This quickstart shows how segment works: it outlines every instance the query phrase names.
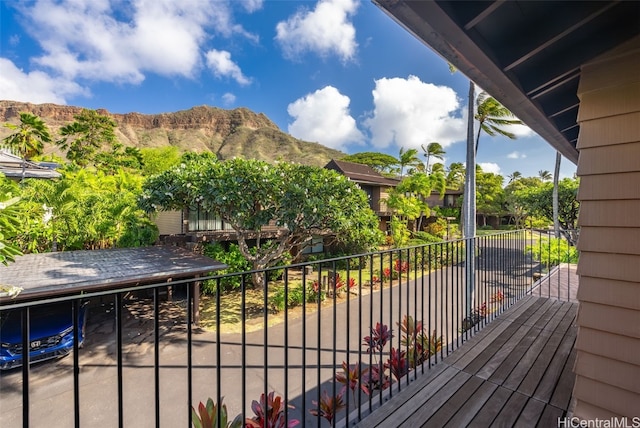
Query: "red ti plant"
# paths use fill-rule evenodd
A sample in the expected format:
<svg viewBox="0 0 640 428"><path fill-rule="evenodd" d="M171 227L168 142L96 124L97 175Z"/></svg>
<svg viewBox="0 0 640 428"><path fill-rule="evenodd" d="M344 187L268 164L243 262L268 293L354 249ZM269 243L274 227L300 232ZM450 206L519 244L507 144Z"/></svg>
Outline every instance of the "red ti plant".
<svg viewBox="0 0 640 428"><path fill-rule="evenodd" d="M491 303L499 303L504 301L504 293L500 290L495 293L491 295L490 302Z"/></svg>
<svg viewBox="0 0 640 428"><path fill-rule="evenodd" d="M397 350L391 347L390 356L385 365L390 371L398 381L409 371L408 363L406 357L406 352L401 350Z"/></svg>
<svg viewBox="0 0 640 428"><path fill-rule="evenodd" d="M261 394L260 402L253 400L251 407L256 417L245 419L245 427L250 428L289 428L297 426L300 422L294 419L290 420L285 424L286 405L283 399L272 391L268 395L265 401L265 393ZM291 408L294 406L287 406Z"/></svg>
<svg viewBox="0 0 640 428"><path fill-rule="evenodd" d="M425 361L431 356L441 349L443 340L441 336L437 339L435 329L431 337L425 332L422 321L414 321L411 316L404 316L402 323L397 323L403 335L401 339L401 343L407 350L407 357L410 370L414 369L420 364Z"/></svg>
<svg viewBox="0 0 640 428"><path fill-rule="evenodd" d="M308 410L313 416L321 416L331 423L334 419L337 413L346 407L346 405L343 400L343 394L344 390L335 397L330 396L324 389L321 396L320 402L312 401L312 403L318 407L317 408Z"/></svg>
<svg viewBox="0 0 640 428"><path fill-rule="evenodd" d="M381 364L374 364L368 368L367 376L364 377L364 381L369 391L374 390L383 390L387 389L390 385L390 379L386 372L386 368Z"/></svg>
<svg viewBox="0 0 640 428"><path fill-rule="evenodd" d="M366 352L370 353L374 352L378 353L382 351L382 350L389 340L393 338L392 330L389 330L387 325L377 322L375 328L371 328L371 335L364 337L364 344L368 347Z"/></svg>
<svg viewBox="0 0 640 428"><path fill-rule="evenodd" d="M354 278L352 277L353 278L349 278L348 283L348 287L350 290L356 286L356 282Z"/></svg>
<svg viewBox="0 0 640 428"><path fill-rule="evenodd" d="M360 388L366 395L370 394L366 384L362 381L363 376L367 373L368 369L361 370L360 362L350 366L349 367L344 360L342 364L343 373L336 373L336 381L344 385L340 393L343 394L347 387L353 392L355 397L355 392L358 388L358 384L360 380Z"/></svg>
<svg viewBox="0 0 640 428"><path fill-rule="evenodd" d="M206 405L200 402L198 406L198 410L192 407L192 421L194 428L242 428L242 419L241 414L231 422L228 421L228 415L226 405L222 404L222 398L218 406L216 406L211 398L208 398ZM217 425L219 421L221 425Z"/></svg>
<svg viewBox="0 0 640 428"><path fill-rule="evenodd" d="M394 270L399 273L405 273L409 271L409 262L401 262L398 258L395 262L394 266Z"/></svg>

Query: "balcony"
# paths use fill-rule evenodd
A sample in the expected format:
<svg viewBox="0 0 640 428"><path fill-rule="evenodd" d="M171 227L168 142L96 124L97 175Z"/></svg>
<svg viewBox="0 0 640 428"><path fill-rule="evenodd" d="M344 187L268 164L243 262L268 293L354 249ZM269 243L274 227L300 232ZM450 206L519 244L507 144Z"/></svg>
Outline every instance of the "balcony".
<svg viewBox="0 0 640 428"><path fill-rule="evenodd" d="M318 261L267 270L268 290L281 289L280 299L290 303L276 313L276 296L265 290L260 305L251 302L250 273L175 280L167 297L167 282L54 296L27 301L3 299L0 311L32 312L53 301L89 302L84 346L73 349L70 356L0 372L1 407L0 426L191 426L199 402L225 403L229 418L255 418L253 402L273 392L292 407L282 407L282 422L300 421L300 426L401 426L400 416L439 426L463 420L485 421L494 412L514 420L529 415L535 419L566 413L570 395L572 318L576 308L570 300L578 283L570 265L560 263L571 258L567 249L550 241L547 232L517 231L476 238ZM201 323L195 324L193 284L220 287L231 278L239 284L233 309L228 297L217 293L200 301ZM528 385L529 395L515 387L517 375L523 380L517 385ZM492 397L510 397L498 410ZM466 284L472 270L475 283L473 295ZM22 343L31 344L27 328L22 329ZM535 384L533 372L541 374L542 380Z"/></svg>

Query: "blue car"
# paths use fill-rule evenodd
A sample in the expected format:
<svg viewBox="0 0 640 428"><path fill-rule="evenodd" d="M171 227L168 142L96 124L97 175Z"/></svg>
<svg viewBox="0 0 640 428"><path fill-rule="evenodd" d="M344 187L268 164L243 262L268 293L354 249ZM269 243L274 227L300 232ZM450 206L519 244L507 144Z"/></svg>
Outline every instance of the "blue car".
<svg viewBox="0 0 640 428"><path fill-rule="evenodd" d="M74 343L72 306L70 302L64 302L34 307L30 309L30 333L29 338L30 342L29 359L31 363L65 356L73 350ZM0 312L0 371L22 366L23 362L23 357L21 323L21 310L9 310ZM84 330L86 323L86 301L80 305L78 317L79 347L84 343Z"/></svg>

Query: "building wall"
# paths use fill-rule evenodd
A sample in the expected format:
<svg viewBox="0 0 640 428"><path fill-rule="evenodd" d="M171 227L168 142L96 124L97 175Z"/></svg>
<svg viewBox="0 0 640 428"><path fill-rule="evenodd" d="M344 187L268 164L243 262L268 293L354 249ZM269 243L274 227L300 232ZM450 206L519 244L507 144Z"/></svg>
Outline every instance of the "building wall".
<svg viewBox="0 0 640 428"><path fill-rule="evenodd" d="M582 201L579 222L581 229L578 247L581 251L578 272L580 276L577 351L577 358L575 366L576 380L574 388L574 415L586 420L605 419L617 416L640 417L640 37L584 66L579 88L580 108L578 118L580 125L578 174L581 180L578 198Z"/></svg>
<svg viewBox="0 0 640 428"><path fill-rule="evenodd" d="M152 219L158 227L160 235L166 235L183 234L183 211L161 211L156 213Z"/></svg>

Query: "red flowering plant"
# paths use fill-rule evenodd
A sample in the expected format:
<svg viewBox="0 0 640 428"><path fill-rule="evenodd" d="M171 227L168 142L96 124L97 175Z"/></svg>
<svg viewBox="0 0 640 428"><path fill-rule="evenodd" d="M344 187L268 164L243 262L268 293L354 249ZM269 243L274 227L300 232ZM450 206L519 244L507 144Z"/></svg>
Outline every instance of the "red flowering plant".
<svg viewBox="0 0 640 428"><path fill-rule="evenodd" d="M406 352L403 350L398 350L392 347L390 351L390 356L386 363L385 362L385 367L389 369L391 374L395 377L398 382L401 378L408 373L409 369L408 362L406 356Z"/></svg>
<svg viewBox="0 0 640 428"><path fill-rule="evenodd" d="M349 367L344 360L342 364L343 373L337 373L335 377L337 381L343 385L341 392L342 395L348 387L353 392L354 397L356 390L361 389L365 394L369 394L369 390L366 384L362 382L362 379L369 369L361 369L361 365L359 362Z"/></svg>
<svg viewBox="0 0 640 428"><path fill-rule="evenodd" d="M403 334L401 338L401 345L407 348L407 357L410 369L414 369L442 348L443 340L443 336L437 337L435 329L430 336L424 328L422 321L416 321L410 316L404 316L402 323L398 323L399 328Z"/></svg>
<svg viewBox="0 0 640 428"><path fill-rule="evenodd" d="M282 398L278 396L272 391L266 396L262 394L259 402L255 400L252 403L251 408L255 415L253 418L247 418L245 421L245 428L291 428L297 426L300 420L292 419L285 423L286 417L286 407L293 408L291 405L287 406Z"/></svg>
<svg viewBox="0 0 640 428"><path fill-rule="evenodd" d="M221 402L223 401L221 398L219 405L216 406L211 398L208 398L206 405L201 402L199 403L197 411L192 406L192 421L194 428L239 428L243 427L242 420L242 416L238 415L233 421L228 421L228 414L226 405Z"/></svg>
<svg viewBox="0 0 640 428"><path fill-rule="evenodd" d="M409 271L409 261L402 262L398 258L395 262L394 267L394 271L400 273L405 273Z"/></svg>
<svg viewBox="0 0 640 428"><path fill-rule="evenodd" d="M330 423L332 423L337 413L346 407L346 405L343 400L343 393L341 392L334 397L329 395L326 391L323 390L319 402L312 400L313 405L318 406L314 409L310 409L309 412L315 416L320 416L327 420Z"/></svg>
<svg viewBox="0 0 640 428"><path fill-rule="evenodd" d="M393 338L392 330L389 330L388 326L384 324L377 322L375 328L371 329L371 336L365 336L363 344L367 346L366 353L377 353L381 352L386 345L389 340Z"/></svg>

